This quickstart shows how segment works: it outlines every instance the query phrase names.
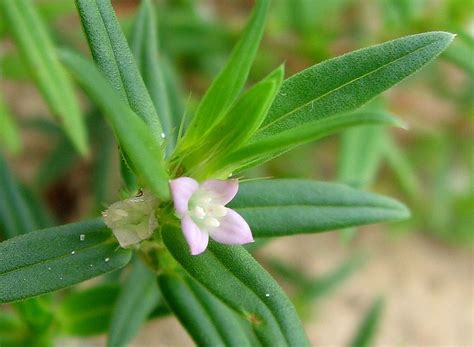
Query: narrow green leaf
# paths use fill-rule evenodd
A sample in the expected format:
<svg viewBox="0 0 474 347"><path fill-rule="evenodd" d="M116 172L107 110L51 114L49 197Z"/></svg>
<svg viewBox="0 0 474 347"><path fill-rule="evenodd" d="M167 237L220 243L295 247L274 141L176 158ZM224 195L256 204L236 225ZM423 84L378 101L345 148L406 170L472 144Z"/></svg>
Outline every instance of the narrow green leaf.
<svg viewBox="0 0 474 347"><path fill-rule="evenodd" d="M163 274L158 277L158 282L168 304L173 310L185 329L187 330L197 345L204 346L250 346L250 343L234 313L204 288L190 278L186 278L176 274Z"/></svg>
<svg viewBox="0 0 474 347"><path fill-rule="evenodd" d="M255 7L241 38L234 48L228 61L217 77L215 79L203 97L191 122L185 137L186 146L192 146L194 140L199 138L215 125L220 120L232 105L239 95L247 79L249 71L256 54L261 39L263 34L266 17L269 5L269 0L257 0Z"/></svg>
<svg viewBox="0 0 474 347"><path fill-rule="evenodd" d="M14 154L18 154L22 149L22 145L19 132L17 125L9 111L0 93L0 142L5 146L7 150Z"/></svg>
<svg viewBox="0 0 474 347"><path fill-rule="evenodd" d="M196 144L196 148L188 150L183 165L193 173L193 177L201 177L198 170L205 167L219 166L219 162L222 157L240 147L251 137L260 126L281 84L284 74L284 67L282 65L274 71L266 78L256 84L241 96L234 104L222 119L204 136L200 139L200 143ZM206 165L202 165L202 158L210 158Z"/></svg>
<svg viewBox="0 0 474 347"><path fill-rule="evenodd" d="M290 235L302 233L313 233L378 222L402 220L409 217L409 212L405 206L395 200L371 193L356 190L345 185L294 179L282 179L278 180L265 180L242 183L236 197L228 206L239 212L249 224L255 237L268 237Z"/></svg>
<svg viewBox="0 0 474 347"><path fill-rule="evenodd" d="M450 44L454 37L452 33L440 32L430 32L405 37L349 53L339 57L328 60L309 68L291 77L284 82L278 96L273 104L265 121L255 139L286 131L301 126L310 124L315 121L332 115L353 111L379 94L413 73L440 54Z"/></svg>
<svg viewBox="0 0 474 347"><path fill-rule="evenodd" d="M384 305L384 301L382 297L378 297L374 302L366 314L353 340L349 346L352 347L367 347L371 346L373 340L380 322L381 317Z"/></svg>
<svg viewBox="0 0 474 347"><path fill-rule="evenodd" d="M7 239L26 233L30 232L36 229L37 225L27 203L26 203L22 194L21 189L17 181L11 172L4 158L0 154L0 226Z"/></svg>
<svg viewBox="0 0 474 347"><path fill-rule="evenodd" d="M58 117L77 151L83 155L88 152L87 135L84 123L82 119L78 102L74 94L74 88L64 69L59 62L54 46L49 35L45 24L40 17L33 3L29 0L6 0L0 2L4 12L6 21L24 60L31 72L39 89L54 115Z"/></svg>
<svg viewBox="0 0 474 347"><path fill-rule="evenodd" d="M383 127L375 126L363 126L346 130L342 133L341 146L339 154L338 176L338 180L356 188L367 188L374 180L382 158L382 142L385 136L391 136L385 132Z"/></svg>
<svg viewBox="0 0 474 347"><path fill-rule="evenodd" d="M162 127L152 101L136 65L126 39L121 29L111 4L110 0L75 0L81 19L82 24L93 56L100 69L112 84L116 90L121 92L126 98L132 110L143 119L150 128L152 134L159 143L161 142Z"/></svg>
<svg viewBox="0 0 474 347"><path fill-rule="evenodd" d="M143 0L132 27L131 49L150 95L163 127L164 139L168 154L172 151L176 143L177 134L180 125L172 115L169 103L169 98L166 86L160 59L160 54L158 46L158 41L156 17L155 13L156 9L150 0Z"/></svg>
<svg viewBox="0 0 474 347"><path fill-rule="evenodd" d="M151 272L141 261L137 260L133 264L132 270L121 289L116 303L112 313L109 332L108 336L107 345L112 347L126 346L138 332L142 325L158 303L160 294L156 281L156 275Z"/></svg>
<svg viewBox="0 0 474 347"><path fill-rule="evenodd" d="M112 127L123 151L125 152L137 175L142 178L149 187L156 195L164 200L169 200L169 194L168 175L165 169L160 147L158 143L146 125L130 108L126 103L117 93L94 65L78 55L71 52L64 52L62 55L62 60L74 77L83 87L98 106L103 111Z"/></svg>
<svg viewBox="0 0 474 347"><path fill-rule="evenodd" d="M53 226L57 224L55 218L52 213L37 192L31 189L23 184L21 187L21 192L24 200L33 218L35 227L34 230L48 228Z"/></svg>
<svg viewBox="0 0 474 347"><path fill-rule="evenodd" d="M304 286L298 296L302 300L306 302L310 302L317 298L331 293L338 288L352 275L366 263L366 256L356 255L350 257L330 272L311 281Z"/></svg>
<svg viewBox="0 0 474 347"><path fill-rule="evenodd" d="M419 180L416 172L406 156L391 137L385 137L382 144L382 151L389 166L394 172L402 189L412 198L417 199L420 195L420 188L422 185Z"/></svg>
<svg viewBox="0 0 474 347"><path fill-rule="evenodd" d="M58 315L61 326L61 330L68 335L83 336L89 336L101 334L106 332L110 323L111 315L119 294L120 286L114 283L108 283L73 292L67 295L61 303L58 310Z"/></svg>
<svg viewBox="0 0 474 347"><path fill-rule="evenodd" d="M219 163L220 167L232 171L241 171L252 166L258 165L294 148L296 146L328 136L349 127L363 125L393 125L400 124L398 120L394 118L390 115L378 112L356 112L348 114L343 114L319 120L305 126L299 127L277 134L263 138L242 147L231 153Z"/></svg>
<svg viewBox="0 0 474 347"><path fill-rule="evenodd" d="M131 256L130 250L121 249L101 219L96 219L32 232L0 243L0 303L16 301L64 288L91 278L117 269L127 264Z"/></svg>
<svg viewBox="0 0 474 347"><path fill-rule="evenodd" d="M308 343L300 321L296 314L293 306L281 288L250 254L243 247L237 246L232 247L221 245L211 241L208 250L199 256L191 256L185 240L180 230L171 226L165 226L162 230L163 241L173 256L195 280L234 310L244 319L250 323L259 341L264 345L277 345L306 346Z"/></svg>

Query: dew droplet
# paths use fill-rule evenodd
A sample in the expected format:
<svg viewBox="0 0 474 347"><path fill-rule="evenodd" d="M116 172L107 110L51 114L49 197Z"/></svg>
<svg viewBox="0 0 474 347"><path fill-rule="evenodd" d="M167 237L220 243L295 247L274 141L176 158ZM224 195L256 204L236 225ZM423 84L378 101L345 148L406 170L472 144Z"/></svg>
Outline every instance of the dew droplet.
<svg viewBox="0 0 474 347"><path fill-rule="evenodd" d="M93 264L88 265L91 267L93 267Z"/></svg>
<svg viewBox="0 0 474 347"><path fill-rule="evenodd" d="M105 262L109 262L110 260L110 259L108 256L106 259L105 257Z"/></svg>
<svg viewBox="0 0 474 347"><path fill-rule="evenodd" d="M163 140L166 136L164 132L161 133L161 138L163 138Z"/></svg>
<svg viewBox="0 0 474 347"><path fill-rule="evenodd" d="M70 253L73 255L76 253L74 250Z"/></svg>
<svg viewBox="0 0 474 347"><path fill-rule="evenodd" d="M63 277L61 275L60 280L63 280Z"/></svg>
<svg viewBox="0 0 474 347"><path fill-rule="evenodd" d="M280 95L285 96L288 94L281 92Z"/></svg>
<svg viewBox="0 0 474 347"><path fill-rule="evenodd" d="M268 293L265 294L266 297L270 297L270 294Z"/></svg>
<svg viewBox="0 0 474 347"><path fill-rule="evenodd" d="M51 271L51 267L48 267L48 270Z"/></svg>
<svg viewBox="0 0 474 347"><path fill-rule="evenodd" d="M84 241L85 239L85 234L81 234L80 237L80 241Z"/></svg>

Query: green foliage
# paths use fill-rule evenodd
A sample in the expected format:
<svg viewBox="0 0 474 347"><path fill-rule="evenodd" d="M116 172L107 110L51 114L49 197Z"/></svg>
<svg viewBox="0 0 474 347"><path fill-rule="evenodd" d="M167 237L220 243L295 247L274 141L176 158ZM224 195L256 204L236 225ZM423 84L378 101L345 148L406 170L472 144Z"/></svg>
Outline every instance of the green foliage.
<svg viewBox="0 0 474 347"><path fill-rule="evenodd" d="M419 69L438 55L450 44L454 37L451 33L439 32L430 32L405 37L349 53L313 66L293 76L284 82L279 95L276 99L256 138L270 136L298 126L302 126L324 117L354 110Z"/></svg>
<svg viewBox="0 0 474 347"><path fill-rule="evenodd" d="M9 151L17 155L22 149L22 145L17 125L9 111L0 93L0 141L5 147Z"/></svg>
<svg viewBox="0 0 474 347"><path fill-rule="evenodd" d="M201 100L199 105L183 140L183 150L193 146L195 141L205 134L218 122L222 119L239 95L245 83L260 42L263 34L264 26L269 5L269 0L258 0L244 32L236 46L234 48L226 64L219 74L215 79Z"/></svg>
<svg viewBox="0 0 474 347"><path fill-rule="evenodd" d="M174 227L166 226L162 231L163 241L173 256L191 276L208 290L234 310L243 318L250 323L258 339L262 344L277 345L306 346L308 343L301 324L291 303L282 290L266 271L252 257L245 249L239 246L230 247L211 242L207 251L199 256L191 256L188 249L182 233Z"/></svg>
<svg viewBox="0 0 474 347"><path fill-rule="evenodd" d="M5 0L0 3L10 30L21 53L22 58L27 65L36 83L53 114L57 116L77 151L83 155L87 154L88 150L87 134L82 118L78 102L74 94L74 89L70 80L60 63L53 44L49 36L45 25L32 2L28 0Z"/></svg>
<svg viewBox="0 0 474 347"><path fill-rule="evenodd" d="M159 197L165 200L169 199L168 175L164 166L163 157L160 155L161 149L156 139L152 134L149 127L136 115L112 87L99 71L93 65L83 58L70 52L64 52L62 55L62 60L74 77L84 88L104 113L113 129L122 149L126 154L137 175L142 178L153 192Z"/></svg>
<svg viewBox="0 0 474 347"><path fill-rule="evenodd" d="M99 68L103 72L107 79L113 86L129 103L131 109L147 123L152 134L158 142L161 142L162 127L152 101L136 65L131 51L109 0L75 0L82 23L93 57Z"/></svg>
<svg viewBox="0 0 474 347"><path fill-rule="evenodd" d="M109 325L112 312L115 303L117 299L120 287L116 284L101 284L87 289L73 292L67 295L58 308L58 315L62 330L65 334L77 336L88 336L100 334L106 332Z"/></svg>
<svg viewBox="0 0 474 347"><path fill-rule="evenodd" d="M132 27L131 44L131 49L150 95L159 117L163 128L164 139L169 154L176 144L177 134L180 124L180 119L173 114L170 105L168 93L161 61L159 60L160 54L158 46L157 27L155 12L156 10L150 0L143 0Z"/></svg>
<svg viewBox="0 0 474 347"><path fill-rule="evenodd" d="M384 306L384 301L382 297L376 299L367 312L357 332L349 346L352 347L369 347L372 343L379 324Z"/></svg>
<svg viewBox="0 0 474 347"><path fill-rule="evenodd" d="M218 169L220 160L228 153L242 146L256 131L262 123L266 115L271 104L280 88L284 73L284 69L281 65L267 77L244 93L234 104L227 113L207 134L202 136L195 148L189 149L183 156L183 164L193 177L201 178L206 178L206 172L202 173L199 171L206 167L214 167ZM203 165L202 158L210 157Z"/></svg>
<svg viewBox="0 0 474 347"><path fill-rule="evenodd" d="M156 275L146 268L141 261L136 260L133 264L131 271L123 285L120 291L112 313L107 344L109 346L126 346L137 333L142 325L156 306L160 297L158 288L156 282Z"/></svg>
<svg viewBox="0 0 474 347"><path fill-rule="evenodd" d="M309 125L295 128L276 135L266 137L258 141L250 143L235 151L227 155L220 163L222 170L225 168L229 171L241 171L252 166L258 165L294 148L299 145L312 141L317 140L353 126L364 125L389 125L400 124L397 120L391 116L384 113L376 112L354 112L354 113L338 115L320 120Z"/></svg>
<svg viewBox="0 0 474 347"><path fill-rule="evenodd" d="M0 154L0 234L5 236L5 238L11 238L35 230L37 226L31 211L22 194L20 186L10 170L4 158Z"/></svg>
<svg viewBox="0 0 474 347"><path fill-rule="evenodd" d="M251 345L242 326L246 322L239 322L239 320L233 312L198 283L185 275L171 274L164 274L158 275L158 282L165 298L169 305L173 310L177 317L198 345L207 346L223 345L228 346L249 346Z"/></svg>
<svg viewBox="0 0 474 347"><path fill-rule="evenodd" d="M110 232L105 226L102 220L97 219L33 232L4 241L0 245L0 253L3 259L0 265L0 303L11 302L65 288L88 279L117 269L127 264L130 259L131 254L130 250L118 249L118 245Z"/></svg>
<svg viewBox="0 0 474 347"><path fill-rule="evenodd" d="M255 237L269 237L318 232L384 221L401 220L409 218L409 212L404 205L394 200L375 194L359 191L344 185L306 180L284 179L280 180L265 180L242 183L237 196L229 205L241 214L249 224Z"/></svg>

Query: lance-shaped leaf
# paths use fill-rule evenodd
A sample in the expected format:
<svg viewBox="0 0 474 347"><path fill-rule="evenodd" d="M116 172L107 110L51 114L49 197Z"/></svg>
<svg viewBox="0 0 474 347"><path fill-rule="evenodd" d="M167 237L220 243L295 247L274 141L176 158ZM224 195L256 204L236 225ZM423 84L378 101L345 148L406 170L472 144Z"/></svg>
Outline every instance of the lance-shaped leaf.
<svg viewBox="0 0 474 347"><path fill-rule="evenodd" d="M355 112L348 114L343 114L320 120L302 127L298 127L275 135L266 137L254 142L252 142L231 153L219 162L219 167L224 171L239 172L246 168L258 165L294 148L299 145L328 136L344 129L355 126L364 125L401 125L397 119L388 114L379 112L367 112Z"/></svg>
<svg viewBox="0 0 474 347"><path fill-rule="evenodd" d="M0 232L7 238L11 238L35 230L37 225L29 207L22 194L20 186L10 170L4 158L0 154Z"/></svg>
<svg viewBox="0 0 474 347"><path fill-rule="evenodd" d="M21 53L23 59L28 66L36 83L53 114L59 118L65 131L78 152L85 155L88 150L86 129L82 119L79 104L74 94L74 88L64 69L61 65L55 51L55 48L48 34L46 26L38 14L34 5L30 0L6 0L0 2L10 30Z"/></svg>
<svg viewBox="0 0 474 347"><path fill-rule="evenodd" d="M11 302L35 296L64 288L102 274L118 269L129 262L131 255L131 250L120 249L111 232L105 225L101 218L32 232L0 243L0 303Z"/></svg>
<svg viewBox="0 0 474 347"><path fill-rule="evenodd" d="M212 83L202 99L191 122L185 137L186 146L192 146L194 140L199 138L221 119L238 97L247 79L251 66L256 54L260 41L262 37L269 4L269 0L257 0L255 7L241 38L233 50L227 63Z"/></svg>
<svg viewBox="0 0 474 347"><path fill-rule="evenodd" d="M0 144L5 145L6 149L14 154L18 154L22 148L22 145L17 125L13 118L4 101L0 93Z"/></svg>
<svg viewBox="0 0 474 347"><path fill-rule="evenodd" d="M353 111L411 74L433 59L446 49L453 39L454 34L443 32L429 32L405 37L349 53L339 57L328 60L309 68L285 80L278 96L273 104L265 121L255 139L279 133L301 126L332 115Z"/></svg>
<svg viewBox="0 0 474 347"><path fill-rule="evenodd" d="M149 187L156 195L164 200L169 198L168 174L165 169L160 146L145 123L133 112L128 105L118 94L94 65L80 56L70 52L63 52L62 59L75 78L83 87L107 117L123 150L127 156L127 161L132 164L135 172Z"/></svg>
<svg viewBox="0 0 474 347"><path fill-rule="evenodd" d="M197 345L206 346L251 346L250 342L240 324L242 324L231 310L201 286L189 277L176 274L163 274L158 277L158 282L165 298L177 317L196 343Z"/></svg>
<svg viewBox="0 0 474 347"><path fill-rule="evenodd" d="M156 275L149 270L141 261L137 260L133 264L132 270L122 287L119 294L118 299L114 306L111 319L107 345L116 347L128 345L132 338L138 333L139 329L156 306L160 298L159 290L156 281Z"/></svg>
<svg viewBox="0 0 474 347"><path fill-rule="evenodd" d="M383 138L390 135L385 132L383 127L375 126L365 126L349 129L342 134L338 170L338 180L356 188L367 188L374 180L382 158L382 144Z"/></svg>
<svg viewBox="0 0 474 347"><path fill-rule="evenodd" d="M68 335L83 336L88 336L97 335L106 332L110 322L110 317L119 293L120 288L118 284L112 283L108 283L73 292L67 295L61 303L58 312L58 316L61 326L61 330Z"/></svg>
<svg viewBox="0 0 474 347"><path fill-rule="evenodd" d="M177 228L167 225L162 230L163 241L173 256L192 277L218 298L241 315L244 319L250 323L259 341L264 345L281 346L285 345L298 346L304 346L308 344L302 325L291 303L283 291L273 279L249 253L242 246L235 246L231 247L211 242L207 251L198 256L190 255L188 247L181 231Z"/></svg>
<svg viewBox="0 0 474 347"><path fill-rule="evenodd" d="M143 119L150 128L153 135L159 142L161 139L162 127L152 101L136 65L131 51L117 19L112 6L110 0L75 0L80 15L83 28L86 34L93 57L100 69L112 84L116 90L120 91L129 103L132 110Z"/></svg>
<svg viewBox="0 0 474 347"><path fill-rule="evenodd" d="M177 133L180 125L176 118L172 115L169 103L169 98L163 72L158 45L158 41L156 17L155 13L156 9L150 0L143 0L138 13L133 24L131 39L131 49L150 95L161 122L163 129L164 139L168 153L174 148L176 141Z"/></svg>
<svg viewBox="0 0 474 347"><path fill-rule="evenodd" d="M267 77L255 85L243 94L234 104L227 113L215 127L200 139L200 143L196 144L196 148L190 149L183 155L186 159L183 160L183 165L192 172L194 177L200 178L199 169L214 166L219 166L220 159L228 153L242 146L255 132L259 128L265 117L272 102L280 87L284 74L283 64ZM209 158L205 166L202 163L202 158Z"/></svg>
<svg viewBox="0 0 474 347"><path fill-rule="evenodd" d="M278 180L265 180L242 183L239 188L239 192L229 206L243 216L250 226L254 237L269 237L319 232L366 224L388 221L402 220L409 217L409 212L405 206L395 200L375 194L361 191L339 184L293 179L282 179Z"/></svg>
<svg viewBox="0 0 474 347"><path fill-rule="evenodd" d="M399 182L400 186L411 198L415 200L421 196L420 191L420 187L422 187L414 167L412 165L403 150L399 147L391 137L388 136L383 139L382 145L382 150L388 165L395 174Z"/></svg>
<svg viewBox="0 0 474 347"><path fill-rule="evenodd" d="M378 297L373 303L367 312L360 325L358 330L353 339L349 345L351 347L367 347L371 346L378 328L382 314L384 306L384 301L382 297Z"/></svg>

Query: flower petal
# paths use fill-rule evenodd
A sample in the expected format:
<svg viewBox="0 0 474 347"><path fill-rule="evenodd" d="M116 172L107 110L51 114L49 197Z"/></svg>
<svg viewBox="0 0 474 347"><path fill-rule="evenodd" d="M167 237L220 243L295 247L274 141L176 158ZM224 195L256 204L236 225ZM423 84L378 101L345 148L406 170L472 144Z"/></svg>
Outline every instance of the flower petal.
<svg viewBox="0 0 474 347"><path fill-rule="evenodd" d="M189 246L192 255L197 255L203 252L207 247L209 239L209 235L204 231L200 229L192 220L190 216L186 215L182 219L181 224L183 233L186 240Z"/></svg>
<svg viewBox="0 0 474 347"><path fill-rule="evenodd" d="M238 192L239 184L237 179L232 179L228 180L207 180L201 184L201 188L209 192L213 195L213 199L220 204L225 205L231 201L235 196Z"/></svg>
<svg viewBox="0 0 474 347"><path fill-rule="evenodd" d="M208 230L209 234L211 238L218 242L231 245L236 244L244 244L249 243L254 241L251 231L249 226L242 216L241 217L238 213L231 209L227 208L227 214L220 221L220 226L214 229Z"/></svg>
<svg viewBox="0 0 474 347"><path fill-rule="evenodd" d="M198 190L199 186L198 182L191 178L187 177L181 177L170 181L170 185L174 206L176 210L178 215L182 218L186 214L188 210L188 203L191 197L196 190Z"/></svg>

